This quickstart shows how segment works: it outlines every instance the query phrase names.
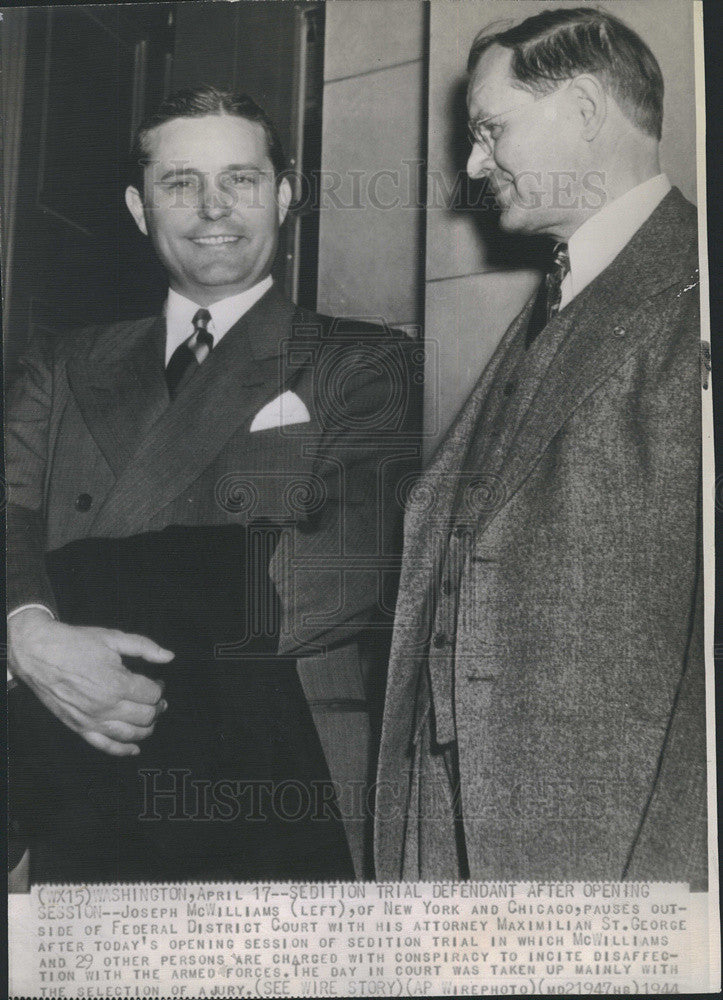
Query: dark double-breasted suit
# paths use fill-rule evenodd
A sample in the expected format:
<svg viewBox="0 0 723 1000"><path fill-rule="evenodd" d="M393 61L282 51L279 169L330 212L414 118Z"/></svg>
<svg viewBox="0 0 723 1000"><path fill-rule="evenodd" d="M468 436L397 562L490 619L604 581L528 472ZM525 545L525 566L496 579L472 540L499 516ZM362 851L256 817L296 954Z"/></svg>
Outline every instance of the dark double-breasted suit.
<svg viewBox="0 0 723 1000"><path fill-rule="evenodd" d="M376 838L377 875L383 878L457 878L463 863L477 879L639 879L688 881L699 889L707 879L705 695L703 654L700 493L701 430L699 298L696 212L674 188L613 262L525 347L532 301L514 321L429 466L409 506L380 756Z"/></svg>
<svg viewBox="0 0 723 1000"><path fill-rule="evenodd" d="M65 622L121 627L149 635L178 654L161 672L170 706L137 758L112 759L91 749L50 715L22 684L14 696L14 774L31 827L55 830L50 848L35 851L36 878L88 873L85 855L95 857L95 877L336 877L352 874L342 831L329 790L319 816L304 798L313 782L328 783L328 771L295 669L296 656L313 653L322 675L355 668L362 645L384 635L385 593L392 578L397 478L403 474L414 448L399 441L412 429L404 346L387 331L343 323L296 308L272 288L229 332L169 401L163 370L165 321L155 318L86 329L61 341L35 345L10 396L8 428L9 540L8 607L45 603ZM167 822L154 815L177 808L177 798L155 794L179 788L178 771L188 765L191 780L210 782L211 805L225 822ZM214 799L221 782L267 783L266 825L246 821L226 784L221 805ZM118 846L125 820L111 802L119 781L127 794L127 813L140 808L144 822L128 821L128 850ZM276 417L252 432L254 418L282 396ZM283 802L271 794L286 781L289 793ZM185 811L199 818L197 795Z"/></svg>

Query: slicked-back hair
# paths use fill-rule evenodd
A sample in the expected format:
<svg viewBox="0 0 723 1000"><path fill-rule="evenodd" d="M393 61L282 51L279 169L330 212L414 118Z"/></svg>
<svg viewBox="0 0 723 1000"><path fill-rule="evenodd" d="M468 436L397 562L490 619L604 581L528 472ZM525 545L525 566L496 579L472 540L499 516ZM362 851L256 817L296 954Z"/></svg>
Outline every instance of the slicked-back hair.
<svg viewBox="0 0 723 1000"><path fill-rule="evenodd" d="M129 182L142 192L144 166L150 161L147 139L150 132L157 127L174 119L205 117L211 115L238 117L255 123L264 128L268 153L277 178L286 171L286 163L283 148L275 126L264 110L249 95L227 91L205 84L193 88L180 90L168 96L155 111L144 119L135 134L129 157Z"/></svg>
<svg viewBox="0 0 723 1000"><path fill-rule="evenodd" d="M662 130L664 83L658 62L650 49L637 33L616 17L597 9L581 8L547 10L505 30L491 33L486 28L476 36L469 53L467 71L472 73L481 57L493 44L512 50L511 72L521 88L547 94L565 81L585 73L597 75L623 112L640 130L660 140Z"/></svg>

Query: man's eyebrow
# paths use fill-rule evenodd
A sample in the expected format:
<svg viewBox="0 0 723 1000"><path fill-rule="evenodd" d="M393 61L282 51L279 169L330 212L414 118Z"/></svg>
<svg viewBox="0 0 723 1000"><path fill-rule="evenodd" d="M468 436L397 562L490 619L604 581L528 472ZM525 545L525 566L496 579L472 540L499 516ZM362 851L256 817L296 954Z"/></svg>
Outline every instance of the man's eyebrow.
<svg viewBox="0 0 723 1000"><path fill-rule="evenodd" d="M170 169L163 173L158 180L163 181L173 177L188 175L198 176L202 176L202 172L194 168L182 166L178 166Z"/></svg>
<svg viewBox="0 0 723 1000"><path fill-rule="evenodd" d="M507 113L504 111L500 111L492 113L487 110L482 110L471 120L475 123L482 124L492 121L496 118L503 117Z"/></svg>
<svg viewBox="0 0 723 1000"><path fill-rule="evenodd" d="M265 172L258 164L252 163L231 163L223 169L230 171L235 170L244 170L250 172L261 173Z"/></svg>
<svg viewBox="0 0 723 1000"><path fill-rule="evenodd" d="M179 166L171 168L161 175L159 179L161 181L180 176L189 175L201 177L205 176L206 172L192 167ZM265 173L257 164L251 163L233 163L225 166L220 172L243 171L258 173Z"/></svg>
<svg viewBox="0 0 723 1000"><path fill-rule="evenodd" d="M483 121L493 116L489 112L489 111L483 108L478 111L470 120L475 121Z"/></svg>

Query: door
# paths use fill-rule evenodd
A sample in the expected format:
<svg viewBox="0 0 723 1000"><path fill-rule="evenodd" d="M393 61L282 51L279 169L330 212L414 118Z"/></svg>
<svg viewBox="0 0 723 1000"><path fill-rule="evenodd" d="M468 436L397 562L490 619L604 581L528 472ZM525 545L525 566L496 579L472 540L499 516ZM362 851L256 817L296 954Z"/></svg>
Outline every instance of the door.
<svg viewBox="0 0 723 1000"><path fill-rule="evenodd" d="M25 54L23 82L14 95L20 110L11 257L5 274L3 311L7 367L12 370L17 354L34 329L41 328L59 334L68 327L147 314L157 309L165 290L163 275L128 214L123 199L131 134L143 116L163 98L171 82L175 4L3 10L2 31L18 27L12 20L24 18Z"/></svg>

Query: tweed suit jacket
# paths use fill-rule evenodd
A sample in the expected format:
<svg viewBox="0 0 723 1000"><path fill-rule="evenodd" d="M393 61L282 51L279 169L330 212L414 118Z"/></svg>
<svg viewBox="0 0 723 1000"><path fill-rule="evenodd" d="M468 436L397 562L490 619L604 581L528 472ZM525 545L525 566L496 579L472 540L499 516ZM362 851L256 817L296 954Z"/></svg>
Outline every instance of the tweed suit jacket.
<svg viewBox="0 0 723 1000"><path fill-rule="evenodd" d="M705 698L703 665L700 498L700 347L696 212L674 188L614 261L544 329L527 353L523 347L532 301L513 322L414 493L406 517L404 555L388 681L379 766L375 850L378 877L398 878L402 869L408 794L420 721L443 705L417 702L420 672L430 668L433 692L450 691L458 746L462 815L472 879L677 879L701 889L707 879ZM435 653L429 642L440 602L440 573L451 543L463 546L449 680L435 676ZM460 480L464 463L484 486L471 507L460 504Z"/></svg>
<svg viewBox="0 0 723 1000"><path fill-rule="evenodd" d="M397 443L414 426L403 370L404 348L395 334L351 321L336 321L298 308L272 288L225 336L206 361L185 380L170 406L163 368L165 322L159 317L84 329L54 344L39 341L26 354L23 374L9 393L7 472L9 491L8 606L39 602L54 608L54 598L44 567L44 553L79 538L130 536L174 525L221 525L275 522L284 526L268 570L281 599L280 654L317 653L324 673L333 674L335 656L358 694L356 641L366 628L378 626L382 598L380 558L394 549L396 469L401 476L411 451ZM297 393L309 412L310 421L249 432L255 414L286 389Z"/></svg>

